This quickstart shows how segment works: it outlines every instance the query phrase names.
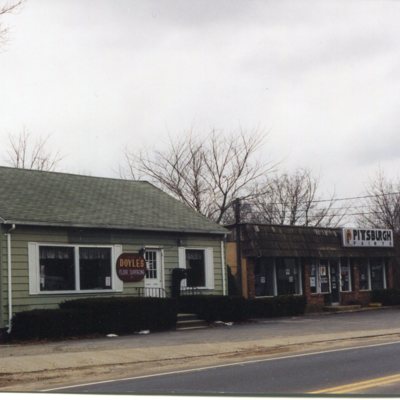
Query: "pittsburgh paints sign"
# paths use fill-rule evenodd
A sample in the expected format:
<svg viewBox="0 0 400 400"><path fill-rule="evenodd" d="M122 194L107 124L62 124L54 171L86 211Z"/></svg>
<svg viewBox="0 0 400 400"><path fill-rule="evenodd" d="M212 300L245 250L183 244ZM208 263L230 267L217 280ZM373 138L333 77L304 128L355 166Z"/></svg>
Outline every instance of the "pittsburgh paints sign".
<svg viewBox="0 0 400 400"><path fill-rule="evenodd" d="M346 247L393 247L393 234L392 230L384 229L364 229L348 228L344 228L342 233L343 239L343 245Z"/></svg>

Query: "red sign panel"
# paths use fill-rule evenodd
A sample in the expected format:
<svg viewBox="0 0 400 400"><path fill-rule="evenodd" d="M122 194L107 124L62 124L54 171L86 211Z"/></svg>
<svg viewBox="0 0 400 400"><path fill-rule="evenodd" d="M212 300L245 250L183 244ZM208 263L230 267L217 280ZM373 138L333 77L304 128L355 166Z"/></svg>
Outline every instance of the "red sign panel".
<svg viewBox="0 0 400 400"><path fill-rule="evenodd" d="M143 256L136 253L123 253L117 258L116 268L117 274L119 278L124 282L138 282L144 279L146 271L146 262Z"/></svg>

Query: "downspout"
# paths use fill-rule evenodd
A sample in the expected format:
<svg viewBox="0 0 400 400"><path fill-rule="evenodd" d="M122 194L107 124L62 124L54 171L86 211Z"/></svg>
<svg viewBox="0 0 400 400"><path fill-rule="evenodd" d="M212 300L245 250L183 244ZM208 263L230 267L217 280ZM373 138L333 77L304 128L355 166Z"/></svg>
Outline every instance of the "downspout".
<svg viewBox="0 0 400 400"><path fill-rule="evenodd" d="M5 235L7 236L7 252L8 274L8 311L9 321L7 333L9 334L11 332L12 326L12 314L13 316L12 309L12 266L11 245L11 233L16 227L14 223Z"/></svg>
<svg viewBox="0 0 400 400"><path fill-rule="evenodd" d="M242 278L242 260L241 237L241 206L240 199L238 198L234 201L235 211L235 219L236 247L237 269L237 280L239 292L241 296L243 295Z"/></svg>
<svg viewBox="0 0 400 400"><path fill-rule="evenodd" d="M226 286L226 272L225 253L225 246L226 234L224 237L224 240L221 240L221 256L222 274L222 279L223 293L224 297L227 293Z"/></svg>

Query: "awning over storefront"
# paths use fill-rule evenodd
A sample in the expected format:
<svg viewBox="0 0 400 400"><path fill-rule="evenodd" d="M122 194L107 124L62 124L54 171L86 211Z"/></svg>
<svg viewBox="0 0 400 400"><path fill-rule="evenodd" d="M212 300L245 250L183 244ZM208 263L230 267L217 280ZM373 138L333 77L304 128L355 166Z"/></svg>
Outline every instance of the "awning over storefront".
<svg viewBox="0 0 400 400"><path fill-rule="evenodd" d="M290 257L313 258L354 257L390 257L395 256L395 247L347 247L343 246L342 233L342 229L338 228L321 228L290 226L283 226L252 224L243 224L241 227L242 243L242 255L245 257ZM229 240L235 240L233 236Z"/></svg>

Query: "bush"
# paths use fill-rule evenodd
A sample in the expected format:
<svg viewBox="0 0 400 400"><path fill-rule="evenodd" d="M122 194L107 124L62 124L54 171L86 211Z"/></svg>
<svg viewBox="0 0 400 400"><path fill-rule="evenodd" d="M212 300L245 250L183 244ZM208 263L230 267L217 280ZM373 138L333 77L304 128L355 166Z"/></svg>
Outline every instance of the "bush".
<svg viewBox="0 0 400 400"><path fill-rule="evenodd" d="M277 301L275 297L273 298L248 299L249 313L252 318L259 318L278 317L280 314L277 305Z"/></svg>
<svg viewBox="0 0 400 400"><path fill-rule="evenodd" d="M304 314L306 306L306 300L305 296L280 296L268 298L261 298L245 300L241 297L229 296L216 296L205 295L201 296L183 296L179 298L179 308L181 312L195 313L200 317L208 321L214 321L218 320L227 321L242 321L251 318L262 318L299 315Z"/></svg>
<svg viewBox="0 0 400 400"><path fill-rule="evenodd" d="M400 305L400 290L398 289L382 289L378 290L373 290L371 294L371 302L376 302L381 303L384 305Z"/></svg>
<svg viewBox="0 0 400 400"><path fill-rule="evenodd" d="M127 297L123 298L111 297L109 298L95 298L70 300L60 304L59 309L40 309L18 313L13 317L12 324L11 339L17 340L38 339L53 339L87 335L92 334L106 334L110 333L121 334L132 333L136 331L147 330L156 331L170 329L176 327L177 311L177 303L176 299Z"/></svg>
<svg viewBox="0 0 400 400"><path fill-rule="evenodd" d="M280 295L282 296L278 296L269 298L263 298L253 299L249 300L249 313L252 317L257 318L262 318L286 316L292 316L304 314L306 306L306 300L305 296Z"/></svg>
<svg viewBox="0 0 400 400"><path fill-rule="evenodd" d="M86 312L75 310L45 309L36 309L38 310L27 311L16 313L12 320L11 340L17 340L40 339L52 339L86 335L90 332L90 325L89 321L91 316Z"/></svg>
<svg viewBox="0 0 400 400"><path fill-rule="evenodd" d="M241 321L248 318L248 313L247 300L238 296L202 295L189 296L181 296L179 299L179 308L180 312L193 313L197 314L201 318L207 321Z"/></svg>
<svg viewBox="0 0 400 400"><path fill-rule="evenodd" d="M106 298L93 298L69 300L61 303L59 309L39 309L17 313L12 320L11 340L41 339L56 339L93 334L127 334L142 330L161 331L175 328L177 318L178 300L171 298L110 297ZM179 308L180 312L194 313L206 321L243 321L250 318L261 318L298 315L304 313L306 301L304 296L281 296L247 300L238 296L198 295L196 296L180 296L179 301ZM400 291L396 291L396 299L400 302Z"/></svg>
<svg viewBox="0 0 400 400"><path fill-rule="evenodd" d="M177 317L177 303L176 299L168 298L152 298L130 297L113 297L109 298L96 298L69 300L60 304L60 309L67 309L84 310L92 315L91 321L94 331L98 333L130 333L142 330L150 330L155 331L167 329L175 326Z"/></svg>

